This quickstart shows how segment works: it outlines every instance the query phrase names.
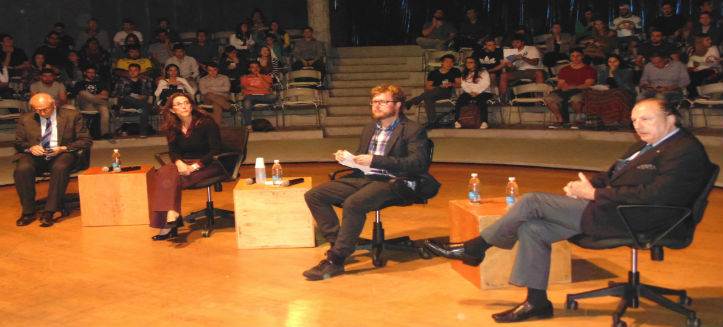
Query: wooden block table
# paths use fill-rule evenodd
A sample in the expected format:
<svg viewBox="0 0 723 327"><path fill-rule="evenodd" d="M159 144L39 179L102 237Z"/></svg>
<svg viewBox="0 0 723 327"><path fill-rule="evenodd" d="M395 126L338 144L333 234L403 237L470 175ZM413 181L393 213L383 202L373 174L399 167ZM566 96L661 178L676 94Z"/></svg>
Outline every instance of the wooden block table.
<svg viewBox="0 0 723 327"><path fill-rule="evenodd" d="M304 182L287 187L264 184L257 184L247 185L244 179L239 181L233 190L235 214L235 221L238 247L242 249L257 248L278 248L315 247L315 239L313 219L304 199L304 193L310 189L312 184L311 177L304 177ZM288 181L296 177L283 178Z"/></svg>
<svg viewBox="0 0 723 327"><path fill-rule="evenodd" d="M453 200L449 202L450 208L450 242L462 242L479 236L481 231L505 214L507 210L504 197L483 199L481 204L472 204L467 200ZM481 265L477 267L468 266L457 260L451 260L452 267L465 278L481 289L493 289L507 286L517 249L517 244L513 249L509 250L493 247L487 250L485 258ZM571 246L566 240L552 244L550 283L571 283Z"/></svg>
<svg viewBox="0 0 723 327"><path fill-rule="evenodd" d="M144 165L138 170L117 173L111 172L103 172L101 167L91 167L78 176L78 182L82 222L83 226L141 225L149 223L150 212L149 205L149 196L152 184L151 176L152 165Z"/></svg>

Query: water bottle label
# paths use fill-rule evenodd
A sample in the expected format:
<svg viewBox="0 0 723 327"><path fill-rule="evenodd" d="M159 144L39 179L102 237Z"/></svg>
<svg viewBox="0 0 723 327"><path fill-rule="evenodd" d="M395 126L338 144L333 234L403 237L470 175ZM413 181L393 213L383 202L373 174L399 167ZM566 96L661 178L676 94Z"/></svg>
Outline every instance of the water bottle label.
<svg viewBox="0 0 723 327"><path fill-rule="evenodd" d="M511 196L506 196L506 203L509 205L511 205L515 203L515 198Z"/></svg>
<svg viewBox="0 0 723 327"><path fill-rule="evenodd" d="M279 176L275 175L271 177L273 178L272 179L274 184L281 184L282 181L280 180Z"/></svg>
<svg viewBox="0 0 723 327"><path fill-rule="evenodd" d="M120 168L119 163L116 161L115 160L112 164L112 168Z"/></svg>
<svg viewBox="0 0 723 327"><path fill-rule="evenodd" d="M479 202L480 198L480 195L478 193L470 191L468 194L468 197L471 202Z"/></svg>

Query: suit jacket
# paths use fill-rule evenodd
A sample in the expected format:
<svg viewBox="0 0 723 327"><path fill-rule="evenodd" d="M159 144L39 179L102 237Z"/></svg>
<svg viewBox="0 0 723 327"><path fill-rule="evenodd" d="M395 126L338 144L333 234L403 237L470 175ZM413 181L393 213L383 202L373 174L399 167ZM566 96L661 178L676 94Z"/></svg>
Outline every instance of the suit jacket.
<svg viewBox="0 0 723 327"><path fill-rule="evenodd" d="M424 185L418 185L417 190L425 189L424 193L434 195L439 188L439 184L428 172L431 161L429 154L429 147L427 134L425 129L415 122L408 119L404 114L399 114L399 123L390 136L385 148L384 156L375 155L370 166L377 169L383 169L398 177L421 177L420 182ZM376 122L372 122L364 126L361 136L359 147L356 152L357 155L368 153L370 141L373 136L376 126ZM434 188L433 192L429 192L429 188Z"/></svg>
<svg viewBox="0 0 723 327"><path fill-rule="evenodd" d="M650 150L638 156L613 175L614 164L608 171L595 176L589 180L596 189L595 198L589 202L582 216L581 226L584 233L596 237L612 237L629 235L616 210L619 204L636 204L690 206L707 180L710 167L710 161L701 143L685 129L681 128L677 133ZM635 224L639 225L655 227L656 221L650 220L655 217L635 217ZM621 158L627 158L644 147L646 142L637 142Z"/></svg>
<svg viewBox="0 0 723 327"><path fill-rule="evenodd" d="M59 146L66 146L69 152L73 152L82 149L87 149L91 147L92 143L89 133L83 122L82 115L76 110L63 108L59 108L57 114L57 134ZM30 147L40 144L42 137L40 123L40 116L34 112L29 112L20 116L17 122L16 131L16 136L14 146L17 151L12 161L16 161L22 156L27 154Z"/></svg>

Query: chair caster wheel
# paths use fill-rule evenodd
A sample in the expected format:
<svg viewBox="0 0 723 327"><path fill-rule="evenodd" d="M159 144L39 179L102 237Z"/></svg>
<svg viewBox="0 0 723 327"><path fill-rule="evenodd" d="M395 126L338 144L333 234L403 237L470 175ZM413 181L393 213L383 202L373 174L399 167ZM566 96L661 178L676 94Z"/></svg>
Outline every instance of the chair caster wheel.
<svg viewBox="0 0 723 327"><path fill-rule="evenodd" d="M698 318L694 318L696 319L688 319L686 322L686 326L689 327L700 327L701 325L701 320Z"/></svg>
<svg viewBox="0 0 723 327"><path fill-rule="evenodd" d="M373 265L378 268L386 266L388 260L384 259L373 258L372 261Z"/></svg>
<svg viewBox="0 0 723 327"><path fill-rule="evenodd" d="M624 321L620 320L616 322L613 322L612 327L627 327L627 323Z"/></svg>
<svg viewBox="0 0 723 327"><path fill-rule="evenodd" d="M578 308L578 302L574 300L570 300L566 302L565 307L566 309L571 310L577 310Z"/></svg>
<svg viewBox="0 0 723 327"><path fill-rule="evenodd" d="M211 232L207 230L203 230L205 231L202 231L202 237L206 237L206 238L210 236Z"/></svg>
<svg viewBox="0 0 723 327"><path fill-rule="evenodd" d="M433 257L432 253L427 250L424 248L420 248L419 247L418 252L421 258L426 259L430 259Z"/></svg>
<svg viewBox="0 0 723 327"><path fill-rule="evenodd" d="M689 306L692 304L692 300L690 297L684 296L682 298L681 296L678 302L678 303L682 305Z"/></svg>

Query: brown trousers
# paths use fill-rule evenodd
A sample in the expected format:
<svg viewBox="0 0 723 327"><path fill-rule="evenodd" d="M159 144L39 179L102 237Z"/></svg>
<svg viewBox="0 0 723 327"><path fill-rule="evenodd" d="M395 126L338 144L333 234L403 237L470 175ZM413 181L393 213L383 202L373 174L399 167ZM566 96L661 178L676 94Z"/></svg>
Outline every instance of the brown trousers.
<svg viewBox="0 0 723 327"><path fill-rule="evenodd" d="M203 103L208 105L212 105L214 111L210 113L213 118L220 127L222 124L222 117L223 111L228 111L231 105L228 101L228 97L219 94L213 93L207 93L202 96Z"/></svg>
<svg viewBox="0 0 723 327"><path fill-rule="evenodd" d="M171 209L181 214L181 190L202 180L222 173L223 169L219 162L215 161L208 166L203 167L197 171L185 176L180 175L175 164L171 163L167 164L153 172L154 188L152 198L150 203L152 214L150 218L150 227L157 228L164 228L167 218L167 212Z"/></svg>

